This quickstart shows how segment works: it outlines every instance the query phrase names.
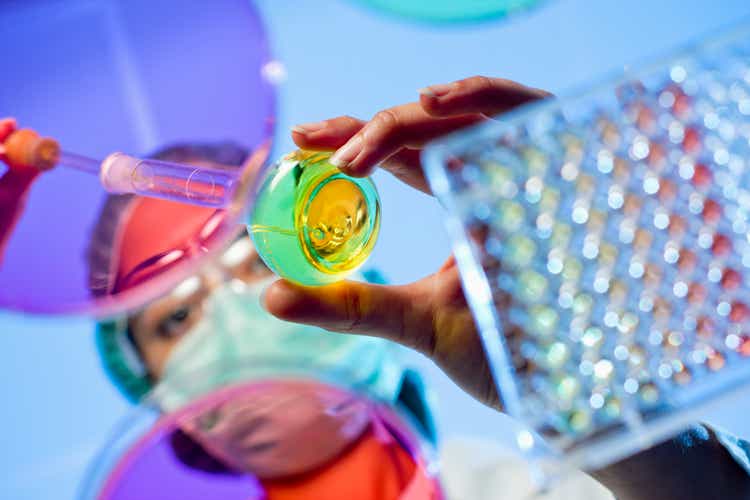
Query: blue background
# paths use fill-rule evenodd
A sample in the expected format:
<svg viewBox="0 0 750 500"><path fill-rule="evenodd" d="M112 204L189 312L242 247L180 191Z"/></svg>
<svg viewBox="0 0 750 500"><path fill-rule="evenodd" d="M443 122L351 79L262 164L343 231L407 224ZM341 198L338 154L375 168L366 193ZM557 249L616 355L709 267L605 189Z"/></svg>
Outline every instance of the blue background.
<svg viewBox="0 0 750 500"><path fill-rule="evenodd" d="M725 0L709 3L698 0L554 0L535 11L504 21L438 27L404 22L343 0L258 0L258 4L268 27L273 53L285 66L289 79L279 87L279 111L275 156L293 148L287 132L293 124L344 114L367 118L381 108L416 99L418 88L477 74L501 76L559 93L647 57L657 55L692 38L750 14L747 0ZM43 319L0 313L0 373L3 407L0 417L0 471L0 498L27 499L72 498L86 465L127 406L102 376L92 343L92 321L85 319ZM436 269L450 252L436 202L404 187L383 173L376 175L384 209L381 239L371 261L396 282L412 281ZM439 421L443 436L466 434L508 441L510 422L472 401L458 390L427 361L416 359L425 369L438 397ZM741 416L750 412L750 402L732 404L717 409L713 421L741 434L750 435L750 426ZM45 8L50 15L75 14L72 1L53 3ZM0 11L0 23L14 13L7 3Z"/></svg>

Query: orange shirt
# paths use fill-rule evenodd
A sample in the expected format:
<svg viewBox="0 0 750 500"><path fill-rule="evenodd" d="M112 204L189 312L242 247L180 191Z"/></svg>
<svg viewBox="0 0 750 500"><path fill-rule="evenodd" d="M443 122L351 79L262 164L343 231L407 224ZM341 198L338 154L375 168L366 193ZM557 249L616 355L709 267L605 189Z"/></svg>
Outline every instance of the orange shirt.
<svg viewBox="0 0 750 500"><path fill-rule="evenodd" d="M262 481L268 500L303 500L307 499L324 500L399 500L406 489L410 490L409 499L430 500L439 498L431 481L421 481L416 475L423 475L424 471L416 465L409 453L395 439L384 442L376 437L372 430L368 430L360 439L339 458L325 467L288 479ZM412 487L415 480L422 485L419 489Z"/></svg>

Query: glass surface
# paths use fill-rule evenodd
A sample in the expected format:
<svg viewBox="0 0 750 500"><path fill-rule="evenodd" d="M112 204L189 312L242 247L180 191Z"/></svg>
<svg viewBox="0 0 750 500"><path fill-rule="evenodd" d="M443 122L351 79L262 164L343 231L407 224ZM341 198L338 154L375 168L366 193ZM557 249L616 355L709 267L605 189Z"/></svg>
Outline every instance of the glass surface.
<svg viewBox="0 0 750 500"><path fill-rule="evenodd" d="M220 208L228 207L232 204L238 182L238 176L233 172L207 166L199 167L192 165L147 159L136 158L120 153L113 153L102 162L100 176L103 185L108 191L119 194L127 193L170 200L192 205Z"/></svg>
<svg viewBox="0 0 750 500"><path fill-rule="evenodd" d="M286 491L292 485L297 498L319 498L326 485L336 484L330 498L341 498L340 493L349 489L355 492L370 481L376 482L382 479L383 464L358 470L357 478L345 477L352 458L361 460L362 447L378 443L388 452L380 459L388 462L402 453L406 461L393 462L397 468L404 467L412 471L396 481L421 499L438 499L440 490L428 448L401 413L349 389L317 380L291 377L262 379L233 386L211 393L177 412L160 418L155 410L146 404L141 406L118 426L112 440L95 459L78 498L110 500L138 498L143 499L259 499ZM348 437L351 443L312 470L279 478L259 478L250 470L242 472L228 466L217 457L216 446L208 446L215 451L207 452L202 437L224 423L230 407L238 403L245 405L264 397L270 391L274 392L274 401L284 400L280 406L269 406L262 411L264 418L245 428L244 439L251 443L257 433L266 434L264 449L255 450L261 456L284 436L277 435L267 422L288 421L288 416L275 413L286 411L285 403L317 394L321 396L317 403L337 405L327 410L327 415L336 416L355 408L365 416L361 429ZM302 442L299 447L286 448L277 456L272 453L265 457L285 463L297 460L299 454L316 453ZM391 487L379 483L379 488L385 491ZM304 433L309 429L296 429Z"/></svg>
<svg viewBox="0 0 750 500"><path fill-rule="evenodd" d="M542 2L538 0L357 0L360 2L377 9L408 18L422 21L441 22L456 22L481 20L508 16L535 6Z"/></svg>
<svg viewBox="0 0 750 500"><path fill-rule="evenodd" d="M287 156L269 170L258 192L248 228L258 252L266 263L276 274L292 281L306 285L322 285L342 280L361 266L370 254L376 242L380 223L380 208L377 192L371 180L348 177L328 162L329 153L311 153L298 151Z"/></svg>
<svg viewBox="0 0 750 500"><path fill-rule="evenodd" d="M510 413L523 419L584 466L598 466L662 439L691 421L711 403L745 390L750 379L749 300L746 282L750 276L750 193L747 182L750 171L750 27L745 26L644 70L635 77L617 81L571 99L542 103L432 146L427 153L428 175L434 191L449 210L449 225L464 282L502 398Z"/></svg>
<svg viewBox="0 0 750 500"><path fill-rule="evenodd" d="M206 160L204 153L186 152L184 146L211 145L216 151L208 154L212 166L217 166L246 184L252 181L241 158L223 158L221 145L231 143L251 155L256 169L268 151L274 112L274 88L264 75L269 58L265 30L252 3L232 0L186 4L172 0L155 2L111 0L70 5L34 3L0 5L0 42L11 48L4 63L10 68L0 87L1 114L16 117L20 126L32 128L59 141L62 149L99 160L118 150L144 159L175 145L183 146L181 155L173 151L162 160L189 163ZM173 286L207 254L236 234L240 207L215 210L168 204L169 217L160 219L161 207L142 205L139 222L126 215L141 198L120 199L107 194L94 174L65 166L66 157L75 164L76 155L63 156L63 164L32 179L20 180L4 166L0 166L0 191L3 204L0 237L0 308L37 313L110 313L141 304ZM139 279L126 286L116 285L118 271L125 275L139 266ZM151 242L136 249L117 238L129 230L131 239Z"/></svg>

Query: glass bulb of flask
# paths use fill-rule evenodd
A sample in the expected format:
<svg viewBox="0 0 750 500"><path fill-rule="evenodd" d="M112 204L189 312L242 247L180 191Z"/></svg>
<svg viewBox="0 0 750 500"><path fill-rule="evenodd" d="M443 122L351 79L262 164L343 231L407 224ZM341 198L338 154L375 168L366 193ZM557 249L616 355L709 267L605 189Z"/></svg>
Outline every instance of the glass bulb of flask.
<svg viewBox="0 0 750 500"><path fill-rule="evenodd" d="M343 280L363 264L373 249L378 236L380 221L380 203L376 188L370 178L355 178L348 176L328 162L331 153L300 151L287 155L269 169L262 180L250 216L249 231L259 255L274 273L290 281L307 286L324 285Z"/></svg>

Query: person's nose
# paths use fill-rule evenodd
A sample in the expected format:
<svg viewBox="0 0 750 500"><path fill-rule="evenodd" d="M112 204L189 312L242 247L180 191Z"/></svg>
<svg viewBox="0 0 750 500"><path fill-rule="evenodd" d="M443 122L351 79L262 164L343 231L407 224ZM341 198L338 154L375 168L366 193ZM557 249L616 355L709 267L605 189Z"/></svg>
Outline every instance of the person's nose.
<svg viewBox="0 0 750 500"><path fill-rule="evenodd" d="M213 264L209 264L202 272L203 276L203 282L205 287L208 291L212 292L228 279L231 277L221 268Z"/></svg>

